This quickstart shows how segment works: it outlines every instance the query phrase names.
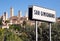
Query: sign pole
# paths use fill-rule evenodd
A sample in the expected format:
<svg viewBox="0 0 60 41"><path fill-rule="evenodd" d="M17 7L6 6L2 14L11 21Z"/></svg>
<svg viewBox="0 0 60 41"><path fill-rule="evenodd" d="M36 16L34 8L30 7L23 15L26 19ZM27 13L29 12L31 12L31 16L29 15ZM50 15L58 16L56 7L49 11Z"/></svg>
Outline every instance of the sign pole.
<svg viewBox="0 0 60 41"><path fill-rule="evenodd" d="M35 25L36 31L36 41L38 41L38 30L37 25L37 21L35 21Z"/></svg>
<svg viewBox="0 0 60 41"><path fill-rule="evenodd" d="M50 30L49 28L50 32L50 41L51 41L51 22L50 25Z"/></svg>

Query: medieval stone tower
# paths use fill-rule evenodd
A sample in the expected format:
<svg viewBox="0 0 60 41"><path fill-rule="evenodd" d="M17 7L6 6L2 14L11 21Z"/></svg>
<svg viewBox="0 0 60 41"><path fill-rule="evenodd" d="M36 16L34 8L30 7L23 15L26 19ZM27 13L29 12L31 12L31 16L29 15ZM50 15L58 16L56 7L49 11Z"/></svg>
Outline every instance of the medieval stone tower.
<svg viewBox="0 0 60 41"><path fill-rule="evenodd" d="M23 16L21 16L21 11L19 9L18 14L18 16L19 18Z"/></svg>
<svg viewBox="0 0 60 41"><path fill-rule="evenodd" d="M10 17L14 16L14 10L11 6L10 11Z"/></svg>
<svg viewBox="0 0 60 41"><path fill-rule="evenodd" d="M8 14L7 16L7 12L4 12L3 17L4 22L6 19L7 21Z"/></svg>

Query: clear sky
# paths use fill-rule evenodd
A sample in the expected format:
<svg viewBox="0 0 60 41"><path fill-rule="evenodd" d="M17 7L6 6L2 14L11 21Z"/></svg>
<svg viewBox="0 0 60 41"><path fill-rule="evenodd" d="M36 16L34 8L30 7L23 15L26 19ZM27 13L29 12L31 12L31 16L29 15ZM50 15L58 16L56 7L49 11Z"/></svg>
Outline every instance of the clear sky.
<svg viewBox="0 0 60 41"><path fill-rule="evenodd" d="M10 14L10 7L13 7L14 9L14 15L17 15L18 14L18 10L21 10L22 12L23 17L24 16L26 11L27 11L29 5L36 5L48 8L55 10L56 12L57 17L59 17L60 15L60 0L0 0L0 17L3 13L3 12L7 11L9 16Z"/></svg>

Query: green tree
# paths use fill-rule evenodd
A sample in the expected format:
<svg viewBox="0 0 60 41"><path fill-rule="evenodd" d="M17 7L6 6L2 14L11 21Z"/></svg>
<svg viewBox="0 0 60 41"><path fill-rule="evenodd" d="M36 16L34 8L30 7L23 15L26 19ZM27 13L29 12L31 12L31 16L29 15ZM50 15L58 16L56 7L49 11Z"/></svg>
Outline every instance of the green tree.
<svg viewBox="0 0 60 41"><path fill-rule="evenodd" d="M2 25L2 16L0 19L0 25Z"/></svg>
<svg viewBox="0 0 60 41"><path fill-rule="evenodd" d="M7 20L6 19L5 23L9 23L11 21Z"/></svg>
<svg viewBox="0 0 60 41"><path fill-rule="evenodd" d="M23 41L20 37L15 34L11 32L9 32L6 36L6 41Z"/></svg>
<svg viewBox="0 0 60 41"><path fill-rule="evenodd" d="M20 31L21 29L20 30L21 26L22 25L15 24L11 25L8 27L11 29Z"/></svg>

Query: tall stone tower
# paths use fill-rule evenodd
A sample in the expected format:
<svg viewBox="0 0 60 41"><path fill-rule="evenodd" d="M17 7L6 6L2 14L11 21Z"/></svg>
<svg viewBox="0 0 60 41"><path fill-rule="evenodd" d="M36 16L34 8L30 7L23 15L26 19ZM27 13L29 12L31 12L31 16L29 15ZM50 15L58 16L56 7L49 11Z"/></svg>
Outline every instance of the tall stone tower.
<svg viewBox="0 0 60 41"><path fill-rule="evenodd" d="M28 20L28 9L26 12L25 18L26 16L26 20Z"/></svg>
<svg viewBox="0 0 60 41"><path fill-rule="evenodd" d="M14 16L14 10L11 6L10 11L10 17Z"/></svg>
<svg viewBox="0 0 60 41"><path fill-rule="evenodd" d="M18 14L18 16L19 18L23 16L21 16L21 11L19 9Z"/></svg>
<svg viewBox="0 0 60 41"><path fill-rule="evenodd" d="M25 17L28 17L28 11L26 11L26 13Z"/></svg>
<svg viewBox="0 0 60 41"><path fill-rule="evenodd" d="M4 12L3 17L4 22L6 19L7 21L7 16L8 18L7 13L8 12Z"/></svg>

